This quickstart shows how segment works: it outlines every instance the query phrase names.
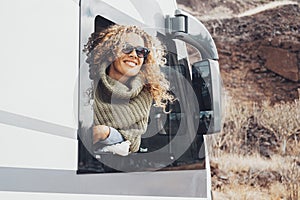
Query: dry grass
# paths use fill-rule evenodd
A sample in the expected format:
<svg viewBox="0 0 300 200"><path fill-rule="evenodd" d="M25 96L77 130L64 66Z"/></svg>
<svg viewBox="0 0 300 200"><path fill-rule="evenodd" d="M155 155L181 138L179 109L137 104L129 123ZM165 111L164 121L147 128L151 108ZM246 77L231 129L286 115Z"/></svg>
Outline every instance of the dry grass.
<svg viewBox="0 0 300 200"><path fill-rule="evenodd" d="M263 200L270 199L268 194L266 191L262 191L256 188L251 187L251 186L235 184L229 184L225 191L219 192L217 191L213 192L214 199L219 200L217 199L224 200L249 200Z"/></svg>
<svg viewBox="0 0 300 200"><path fill-rule="evenodd" d="M226 171L235 172L244 171L255 170L259 171L272 170L274 171L287 170L288 166L285 165L286 159L281 156L275 155L270 159L266 159L261 156L257 154L251 155L247 155L245 156L237 154L225 154L220 157L216 158L212 158L211 160L218 163L219 167Z"/></svg>
<svg viewBox="0 0 300 200"><path fill-rule="evenodd" d="M281 153L285 156L288 143L287 145L287 139L294 139L296 143L296 147L299 143L298 139L296 136L300 129L300 100L295 100L294 102L290 102L284 103L285 102L278 103L272 106L271 107L269 102L264 102L261 108L261 112L256 116L258 120L259 124L272 131L275 135L280 142L281 140ZM295 152L298 156L300 152Z"/></svg>
<svg viewBox="0 0 300 200"><path fill-rule="evenodd" d="M208 137L212 167L212 179L215 199L268 199L275 200L279 199L294 200L300 199L300 98L292 102L282 102L272 105L268 102L256 103L250 103L236 102L228 97L226 108L223 131L221 133L209 136Z"/></svg>
<svg viewBox="0 0 300 200"><path fill-rule="evenodd" d="M275 200L283 199L292 200L297 200L300 198L299 193L299 168L297 173L295 168L289 168L290 166L287 161L279 157L279 160L276 160L277 157L272 158L269 162L258 156L241 157L241 156L236 155L234 156L225 156L221 159L217 161L219 164L219 169L222 169L224 173L228 175L228 177L222 177L226 182L220 185L219 183L218 187L214 189L214 198L217 200L231 199L236 200L244 199L246 200L258 199L268 200L266 199Z"/></svg>

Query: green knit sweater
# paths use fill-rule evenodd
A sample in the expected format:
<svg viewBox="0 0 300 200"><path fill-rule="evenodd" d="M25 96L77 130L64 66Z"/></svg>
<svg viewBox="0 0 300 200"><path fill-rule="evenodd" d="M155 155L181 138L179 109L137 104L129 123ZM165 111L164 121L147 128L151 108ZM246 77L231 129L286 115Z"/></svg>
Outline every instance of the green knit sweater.
<svg viewBox="0 0 300 200"><path fill-rule="evenodd" d="M144 82L140 75L138 75L131 80L127 86L118 81L113 79L106 74L106 67L102 66L100 72L100 79L98 83L95 83L94 108L94 121L95 125L104 125L112 127L118 130L126 140L130 140L131 144L130 148L131 152L135 152L139 150L141 139L141 135L144 134L147 128L149 114L151 105L153 100L149 90L144 86Z"/></svg>

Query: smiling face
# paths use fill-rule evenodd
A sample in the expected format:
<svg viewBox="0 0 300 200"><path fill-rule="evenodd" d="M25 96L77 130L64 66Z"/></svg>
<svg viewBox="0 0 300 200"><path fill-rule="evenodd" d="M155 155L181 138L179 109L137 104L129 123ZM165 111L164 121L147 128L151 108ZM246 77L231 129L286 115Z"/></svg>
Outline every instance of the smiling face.
<svg viewBox="0 0 300 200"><path fill-rule="evenodd" d="M139 72L143 64L145 58L141 58L137 56L137 54L135 50L133 50L133 51L127 54L126 54L121 51L121 53L119 57L115 60L114 60L109 69L109 76L114 79L118 80L123 83L124 83L131 77L136 76ZM142 38L138 35L134 33L127 33L129 34L125 35L123 39L125 43L126 43L135 47L144 47L144 42Z"/></svg>

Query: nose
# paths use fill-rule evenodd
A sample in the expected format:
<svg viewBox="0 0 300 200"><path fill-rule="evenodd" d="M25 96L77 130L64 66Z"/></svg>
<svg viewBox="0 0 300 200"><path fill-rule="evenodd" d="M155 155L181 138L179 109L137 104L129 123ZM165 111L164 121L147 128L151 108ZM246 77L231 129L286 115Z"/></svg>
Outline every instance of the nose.
<svg viewBox="0 0 300 200"><path fill-rule="evenodd" d="M133 50L129 55L129 56L134 58L138 58L137 54L135 49L133 49Z"/></svg>

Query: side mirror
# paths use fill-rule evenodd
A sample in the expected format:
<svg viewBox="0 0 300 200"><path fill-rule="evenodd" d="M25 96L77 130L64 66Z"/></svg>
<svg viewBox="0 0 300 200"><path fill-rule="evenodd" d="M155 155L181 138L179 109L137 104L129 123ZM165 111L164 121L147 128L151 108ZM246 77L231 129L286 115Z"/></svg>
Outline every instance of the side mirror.
<svg viewBox="0 0 300 200"><path fill-rule="evenodd" d="M192 66L192 85L198 101L200 113L195 113L195 120L199 120L199 126L197 129L198 134L208 134L220 132L221 128L222 109L221 107L222 101L221 86L221 80L218 61L207 59L194 63Z"/></svg>

